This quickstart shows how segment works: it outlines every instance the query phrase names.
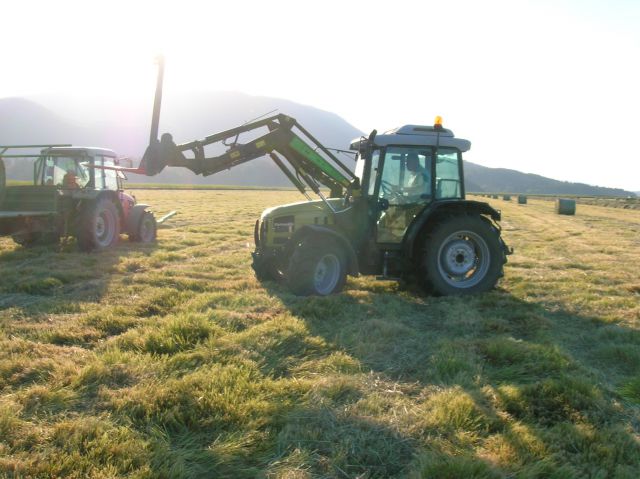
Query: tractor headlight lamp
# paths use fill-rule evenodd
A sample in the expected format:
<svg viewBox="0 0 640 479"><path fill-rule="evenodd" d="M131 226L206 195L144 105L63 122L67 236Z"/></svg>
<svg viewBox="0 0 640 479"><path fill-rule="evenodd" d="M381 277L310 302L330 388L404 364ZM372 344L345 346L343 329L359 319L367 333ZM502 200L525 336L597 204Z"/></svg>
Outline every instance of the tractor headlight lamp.
<svg viewBox="0 0 640 479"><path fill-rule="evenodd" d="M261 223L259 231L259 238L261 243L265 241L266 241L267 227L267 220L262 220Z"/></svg>

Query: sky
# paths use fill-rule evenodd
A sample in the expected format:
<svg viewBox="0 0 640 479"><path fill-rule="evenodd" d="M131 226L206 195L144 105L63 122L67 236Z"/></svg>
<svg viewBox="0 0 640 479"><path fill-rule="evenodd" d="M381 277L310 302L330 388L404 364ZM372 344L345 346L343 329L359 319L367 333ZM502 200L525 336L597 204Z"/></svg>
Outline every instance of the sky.
<svg viewBox="0 0 640 479"><path fill-rule="evenodd" d="M640 191L640 156L636 141L640 128L640 0L423 0L413 1L307 0L163 1L24 0L4 3L0 33L3 68L0 77L0 98L48 94L83 102L152 100L156 71L152 60L158 53L166 57L164 102L193 90L229 91L283 98L334 112L364 132L383 131L405 124L431 124L436 114L443 117L445 126L473 143L466 159L485 166L510 168L564 180Z"/></svg>

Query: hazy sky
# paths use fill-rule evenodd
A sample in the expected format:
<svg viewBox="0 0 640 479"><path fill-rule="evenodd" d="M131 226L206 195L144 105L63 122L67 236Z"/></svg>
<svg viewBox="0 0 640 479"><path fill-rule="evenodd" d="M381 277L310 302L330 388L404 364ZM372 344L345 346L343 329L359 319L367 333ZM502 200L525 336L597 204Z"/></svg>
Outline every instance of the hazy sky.
<svg viewBox="0 0 640 479"><path fill-rule="evenodd" d="M0 35L3 66L0 78L0 98L45 93L73 95L87 102L148 98L151 109L155 72L152 57L161 51L166 56L165 103L183 90L230 90L289 99L335 112L366 133L375 127L380 131L407 123L430 124L438 114L456 134L473 141L467 159L486 166L512 168L565 180L640 190L640 155L637 144L640 131L640 0L576 0L320 1L153 1L19 1L3 2Z"/></svg>

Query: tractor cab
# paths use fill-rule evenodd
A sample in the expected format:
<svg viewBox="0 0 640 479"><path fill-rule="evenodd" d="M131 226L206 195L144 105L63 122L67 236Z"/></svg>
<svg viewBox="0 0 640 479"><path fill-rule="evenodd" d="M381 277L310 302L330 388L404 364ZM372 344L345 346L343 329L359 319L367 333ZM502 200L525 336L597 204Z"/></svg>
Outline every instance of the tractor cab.
<svg viewBox="0 0 640 479"><path fill-rule="evenodd" d="M409 226L422 210L434 202L444 200L463 200L465 196L463 174L462 153L470 149L470 142L463 139L455 138L452 131L442 127L438 120L434 126L407 125L378 135L374 133L367 139L357 139L352 142L351 149L358 151L355 172L360 181L363 196L367 198L376 219L376 238L378 243L386 243L397 244L401 243Z"/></svg>
<svg viewBox="0 0 640 479"><path fill-rule="evenodd" d="M114 151L100 148L76 147L71 148L65 147L51 147L43 150L36 161L34 168L34 185L55 186L62 189L89 189L118 191L122 189L122 182L124 175L116 169L118 160Z"/></svg>

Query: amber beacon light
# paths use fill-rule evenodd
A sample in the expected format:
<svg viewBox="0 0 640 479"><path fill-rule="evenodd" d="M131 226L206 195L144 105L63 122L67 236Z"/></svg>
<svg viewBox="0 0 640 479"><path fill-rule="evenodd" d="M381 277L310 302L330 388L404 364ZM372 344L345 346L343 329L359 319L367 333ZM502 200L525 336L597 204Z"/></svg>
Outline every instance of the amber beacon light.
<svg viewBox="0 0 640 479"><path fill-rule="evenodd" d="M442 117L440 116L436 116L434 122L434 129L437 130L441 130L443 129L442 122Z"/></svg>

